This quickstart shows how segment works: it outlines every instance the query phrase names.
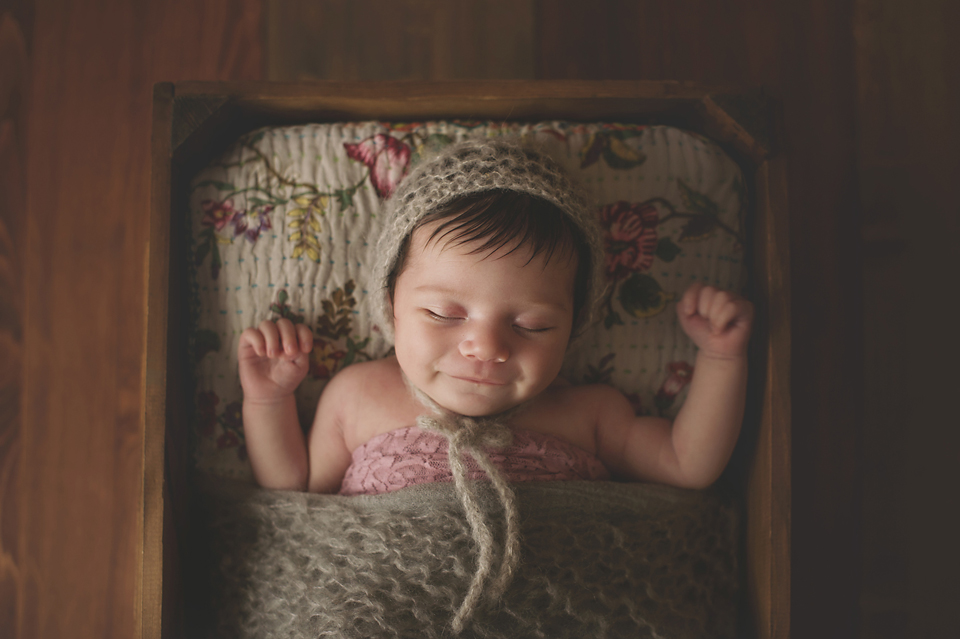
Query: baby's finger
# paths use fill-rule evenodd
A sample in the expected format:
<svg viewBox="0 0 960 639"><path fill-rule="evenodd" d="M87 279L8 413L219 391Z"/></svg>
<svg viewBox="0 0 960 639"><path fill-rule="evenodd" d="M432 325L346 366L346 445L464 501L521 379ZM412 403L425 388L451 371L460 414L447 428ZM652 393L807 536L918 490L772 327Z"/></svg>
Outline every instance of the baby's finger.
<svg viewBox="0 0 960 639"><path fill-rule="evenodd" d="M722 303L718 304L714 313L711 317L711 325L714 333L720 333L727 329L735 320L739 314L738 304L727 295L719 296L717 296Z"/></svg>
<svg viewBox="0 0 960 639"><path fill-rule="evenodd" d="M697 282L688 287L677 306L678 313L683 317L689 317L695 314L698 308L700 292L703 286L701 283Z"/></svg>
<svg viewBox="0 0 960 639"><path fill-rule="evenodd" d="M710 317L718 290L711 286L703 286L699 292L697 313L706 319Z"/></svg>
<svg viewBox="0 0 960 639"><path fill-rule="evenodd" d="M305 353L311 352L313 348L313 334L310 328L304 324L297 324L296 328L299 344L300 352Z"/></svg>
<svg viewBox="0 0 960 639"><path fill-rule="evenodd" d="M242 333L239 342L238 350L242 351L246 347L250 348L259 357L264 357L266 354L266 348L264 339L262 334L259 330L252 328L247 328Z"/></svg>
<svg viewBox="0 0 960 639"><path fill-rule="evenodd" d="M285 357L292 358L297 355L299 349L297 332L295 326L289 319L281 318L276 324L280 340L280 346Z"/></svg>
<svg viewBox="0 0 960 639"><path fill-rule="evenodd" d="M266 356L272 358L277 357L281 354L280 345L280 338L276 325L272 322L264 320L258 327L264 339L266 352Z"/></svg>

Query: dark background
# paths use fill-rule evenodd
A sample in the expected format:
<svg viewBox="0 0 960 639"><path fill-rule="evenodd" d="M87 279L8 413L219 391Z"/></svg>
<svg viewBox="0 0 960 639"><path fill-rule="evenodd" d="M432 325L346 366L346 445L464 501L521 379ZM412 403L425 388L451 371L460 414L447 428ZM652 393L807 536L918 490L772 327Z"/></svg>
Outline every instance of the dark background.
<svg viewBox="0 0 960 639"><path fill-rule="evenodd" d="M952 0L462 0L0 0L0 635L17 639L131 637L138 633L142 371L151 94L153 82L191 80L335 80L541 78L689 80L763 87L784 102L789 169L793 340L793 496L792 637L944 638L960 636L957 494L960 460L954 399L958 385L957 244L960 221L960 71L960 4Z"/></svg>

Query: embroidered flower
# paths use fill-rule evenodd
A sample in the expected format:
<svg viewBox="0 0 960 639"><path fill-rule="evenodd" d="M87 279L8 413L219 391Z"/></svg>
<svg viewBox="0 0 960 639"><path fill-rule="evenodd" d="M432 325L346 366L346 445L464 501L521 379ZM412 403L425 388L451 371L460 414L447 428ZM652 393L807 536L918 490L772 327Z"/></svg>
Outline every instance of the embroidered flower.
<svg viewBox="0 0 960 639"><path fill-rule="evenodd" d="M296 324L304 322L304 315L300 314L294 312L288 301L290 297L285 288L278 291L277 301L270 305L269 310L280 317L285 318Z"/></svg>
<svg viewBox="0 0 960 639"><path fill-rule="evenodd" d="M228 224L232 222L237 215L241 215L243 211L238 211L234 208L232 198L224 201L208 200L201 201L201 206L204 214L201 220L203 226L213 227L216 231L220 231Z"/></svg>
<svg viewBox="0 0 960 639"><path fill-rule="evenodd" d="M337 372L342 359L346 356L347 352L337 349L332 343L319 339L315 339L314 344L309 363L309 371L311 376L317 379L329 379Z"/></svg>
<svg viewBox="0 0 960 639"><path fill-rule="evenodd" d="M318 235L321 229L320 218L325 215L329 200L329 195L304 194L292 200L299 206L286 213L289 220L287 227L293 230L288 237L289 241L295 242L292 258L298 258L305 253L309 259L319 262L321 250Z"/></svg>
<svg viewBox="0 0 960 639"><path fill-rule="evenodd" d="M408 145L389 135L381 133L366 139L356 144L343 143L349 158L364 163L370 170L370 179L378 194L381 199L388 199L393 193L397 185L406 173L412 152Z"/></svg>
<svg viewBox="0 0 960 639"><path fill-rule="evenodd" d="M607 275L611 279L618 279L627 273L648 270L652 264L657 246L657 232L656 227L659 217L657 209L651 204L632 204L622 201L603 206L599 215L604 234L605 259Z"/></svg>
<svg viewBox="0 0 960 639"><path fill-rule="evenodd" d="M324 195L304 194L293 199L298 206L288 213L288 217L294 218L305 217L317 218L321 216L325 215L329 200L329 196ZM317 226L315 230L320 231L319 222L317 222Z"/></svg>
<svg viewBox="0 0 960 639"><path fill-rule="evenodd" d="M226 431L217 439L216 444L218 449L224 449L238 446L240 443L239 437L231 431Z"/></svg>
<svg viewBox="0 0 960 639"><path fill-rule="evenodd" d="M615 353L608 353L600 359L597 365L587 364L586 372L583 378L583 384L611 384L612 375L615 371L615 367L611 364L616 355Z"/></svg>
<svg viewBox="0 0 960 639"><path fill-rule="evenodd" d="M683 361L669 362L667 367L669 372L668 376L662 384L655 397L655 403L661 414L672 405L677 395L689 384L693 377L694 369L691 365Z"/></svg>
<svg viewBox="0 0 960 639"><path fill-rule="evenodd" d="M227 405L219 420L223 428L223 433L217 438L216 443L218 449L222 449L238 447L238 454L241 460L246 460L246 451L243 443L242 424L242 402L238 401L234 401Z"/></svg>
<svg viewBox="0 0 960 639"><path fill-rule="evenodd" d="M642 128L619 125L603 126L600 131L591 134L586 143L579 152L581 163L580 168L584 169L594 164L603 158L610 168L622 170L635 168L645 162L647 156L637 147L626 142L641 135Z"/></svg>
<svg viewBox="0 0 960 639"><path fill-rule="evenodd" d="M232 220L235 236L244 235L249 242L255 243L263 231L271 229L272 227L269 215L275 207L272 205L268 205L261 208L235 214Z"/></svg>
<svg viewBox="0 0 960 639"><path fill-rule="evenodd" d="M242 429L242 402L238 401L234 401L227 405L222 416L223 424L225 430L232 430L238 432Z"/></svg>

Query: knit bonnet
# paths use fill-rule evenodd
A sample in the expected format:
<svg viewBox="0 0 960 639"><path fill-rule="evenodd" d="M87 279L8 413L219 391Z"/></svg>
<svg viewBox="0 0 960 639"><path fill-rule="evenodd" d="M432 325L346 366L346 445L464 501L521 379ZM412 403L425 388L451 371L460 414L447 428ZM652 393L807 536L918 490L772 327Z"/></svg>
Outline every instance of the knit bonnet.
<svg viewBox="0 0 960 639"><path fill-rule="evenodd" d="M460 197L492 190L512 191L527 194L550 202L568 217L583 236L583 242L590 254L579 258L591 262L591 277L584 295L584 307L575 322L575 330L587 324L602 290L603 252L601 234L595 215L587 206L583 195L561 166L541 152L521 142L519 138L502 137L468 139L451 145L417 165L400 184L384 210L388 221L378 243L373 280L379 288L375 298L381 326L389 338L393 338L393 320L387 280L398 263L403 242L425 216Z"/></svg>

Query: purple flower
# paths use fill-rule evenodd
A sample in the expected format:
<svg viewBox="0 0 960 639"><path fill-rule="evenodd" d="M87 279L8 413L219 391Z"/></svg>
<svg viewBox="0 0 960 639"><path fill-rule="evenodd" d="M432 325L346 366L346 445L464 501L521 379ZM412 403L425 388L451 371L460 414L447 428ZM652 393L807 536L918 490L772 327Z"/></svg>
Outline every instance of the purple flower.
<svg viewBox="0 0 960 639"><path fill-rule="evenodd" d="M249 242L255 243L262 231L271 229L272 227L269 215L275 207L272 204L259 209L254 209L248 212L240 212L233 217L232 223L234 226L234 236L244 235Z"/></svg>

